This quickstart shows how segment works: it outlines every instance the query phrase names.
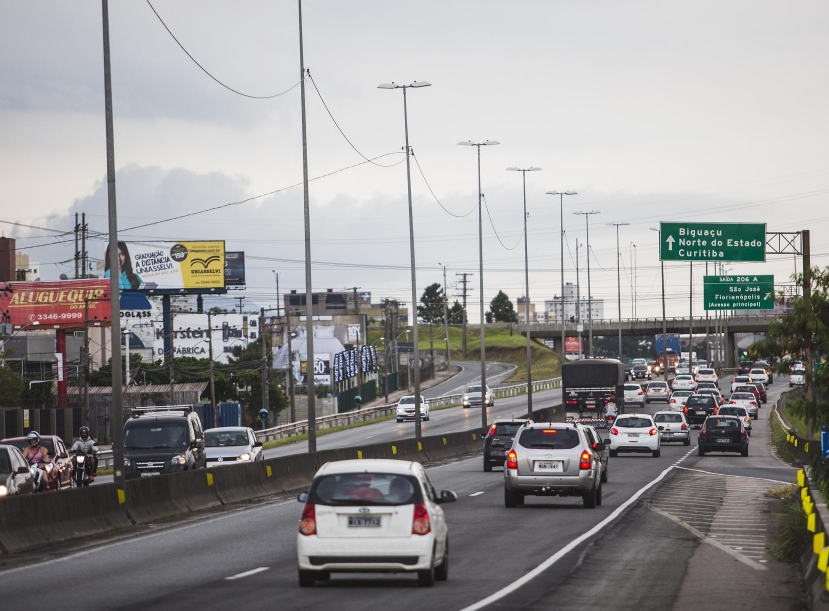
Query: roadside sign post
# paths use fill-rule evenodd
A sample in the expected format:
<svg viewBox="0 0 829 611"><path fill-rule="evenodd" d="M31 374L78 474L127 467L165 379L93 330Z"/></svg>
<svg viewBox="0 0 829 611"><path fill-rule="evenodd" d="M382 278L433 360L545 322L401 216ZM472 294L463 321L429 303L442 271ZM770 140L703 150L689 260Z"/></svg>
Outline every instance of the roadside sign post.
<svg viewBox="0 0 829 611"><path fill-rule="evenodd" d="M774 275L717 275L704 277L704 310L712 310L746 309L763 310L774 310Z"/></svg>
<svg viewBox="0 0 829 611"><path fill-rule="evenodd" d="M660 261L722 261L745 262L766 262L766 223L705 223L661 222L660 235Z"/></svg>

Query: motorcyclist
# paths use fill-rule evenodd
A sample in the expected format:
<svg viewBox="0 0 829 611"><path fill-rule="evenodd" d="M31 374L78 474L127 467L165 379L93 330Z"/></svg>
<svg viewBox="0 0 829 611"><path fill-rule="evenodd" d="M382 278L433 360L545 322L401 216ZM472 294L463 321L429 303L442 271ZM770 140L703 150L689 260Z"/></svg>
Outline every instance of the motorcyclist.
<svg viewBox="0 0 829 611"><path fill-rule="evenodd" d="M46 472L45 465L51 462L47 448L40 444L41 438L39 434L35 431L31 431L27 436L27 441L28 445L23 451L23 456L34 470L36 482L36 491L45 488L45 484Z"/></svg>
<svg viewBox="0 0 829 611"><path fill-rule="evenodd" d="M90 457L91 463L91 468L89 472L89 480L93 482L97 472L98 461L97 456L98 448L96 442L91 438L89 428L83 425L79 430L79 439L72 445L71 452L83 452Z"/></svg>
<svg viewBox="0 0 829 611"><path fill-rule="evenodd" d="M618 413L617 407L616 400L615 396L610 396L607 400L605 404L605 418L609 423L614 421Z"/></svg>

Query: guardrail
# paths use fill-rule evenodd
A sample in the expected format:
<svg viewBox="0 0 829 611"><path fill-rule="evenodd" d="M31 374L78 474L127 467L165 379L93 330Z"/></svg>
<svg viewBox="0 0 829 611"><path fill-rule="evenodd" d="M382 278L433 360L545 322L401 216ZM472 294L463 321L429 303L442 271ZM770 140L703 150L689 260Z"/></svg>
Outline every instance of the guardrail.
<svg viewBox="0 0 829 611"><path fill-rule="evenodd" d="M349 411L344 413L316 418L316 430L322 430L376 419L396 414L397 403ZM308 421L304 420L273 427L255 432L259 441L267 441L300 435L308 432ZM493 389L495 399L518 396L526 393L526 384L517 384ZM428 400L430 407L442 407L461 404L463 394L451 394ZM561 388L561 377L549 379L533 381L533 392ZM105 450L98 453L99 467L112 467L112 450Z"/></svg>

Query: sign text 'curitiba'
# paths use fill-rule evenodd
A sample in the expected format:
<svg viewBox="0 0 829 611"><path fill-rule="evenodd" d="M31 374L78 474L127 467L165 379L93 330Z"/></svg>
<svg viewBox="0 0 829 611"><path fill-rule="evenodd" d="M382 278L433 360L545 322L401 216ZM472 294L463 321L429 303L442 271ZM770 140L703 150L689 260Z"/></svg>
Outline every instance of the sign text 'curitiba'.
<svg viewBox="0 0 829 611"><path fill-rule="evenodd" d="M765 223L698 223L662 222L660 230L660 261L726 261L765 262L766 228Z"/></svg>

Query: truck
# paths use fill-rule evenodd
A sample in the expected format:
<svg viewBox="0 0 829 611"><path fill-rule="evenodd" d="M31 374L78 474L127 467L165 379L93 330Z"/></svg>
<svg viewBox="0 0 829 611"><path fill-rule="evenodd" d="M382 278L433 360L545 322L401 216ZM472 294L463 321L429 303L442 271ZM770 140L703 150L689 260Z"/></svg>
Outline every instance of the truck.
<svg viewBox="0 0 829 611"><path fill-rule="evenodd" d="M606 417L608 405L615 403L615 414L624 413L624 387L626 375L625 365L617 359L587 359L562 364L562 396L567 422L580 422L599 427L607 427Z"/></svg>
<svg viewBox="0 0 829 611"><path fill-rule="evenodd" d="M674 371L679 358L680 350L680 338L678 334L667 334L667 342L662 334L655 335L655 343L654 343L658 367L658 371L653 372L663 374L666 366L669 372Z"/></svg>

